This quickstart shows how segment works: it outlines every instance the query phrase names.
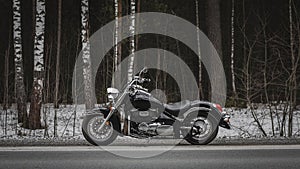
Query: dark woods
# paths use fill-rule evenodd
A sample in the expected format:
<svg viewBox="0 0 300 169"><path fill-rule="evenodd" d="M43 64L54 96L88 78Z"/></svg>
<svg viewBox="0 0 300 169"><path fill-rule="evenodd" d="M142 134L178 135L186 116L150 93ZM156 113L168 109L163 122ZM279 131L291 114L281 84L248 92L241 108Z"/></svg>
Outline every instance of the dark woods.
<svg viewBox="0 0 300 169"><path fill-rule="evenodd" d="M136 12L163 12L179 16L195 24L199 24L200 29L207 35L214 45L222 59L227 79L227 106L243 107L252 103L272 103L288 102L292 110L300 103L299 91L300 71L299 67L300 47L300 2L293 0L200 0L190 0L186 1L176 0L136 0ZM44 48L44 70L42 74L44 79L43 94L42 103L52 103L56 101L61 104L72 104L72 78L75 61L82 48L81 25L81 0L62 0L61 16L58 9L59 0L47 0L46 5ZM0 102L4 103L4 107L8 107L12 103L16 103L20 94L16 86L13 29L13 5L12 0L0 0ZM38 93L33 89L34 79L34 42L36 22L36 2L32 0L20 0L22 48L25 99L29 102L35 100ZM161 48L172 52L181 57L190 67L198 81L201 88L200 96L204 100L210 100L210 85L204 66L200 65L196 54L183 44L171 38L159 35L140 35L136 37L136 50L148 48ZM114 0L89 0L89 36L115 18ZM96 96L99 103L106 102L106 88L110 86L112 77L114 49L112 48L101 65L97 73L96 84ZM178 88L169 76L163 72L151 72L151 78L155 80L151 87L157 87L165 91L169 102L179 100ZM120 58L124 60L129 54L129 38L121 42L119 49L121 54ZM119 2L121 14L124 16L130 14L130 0L124 0ZM60 34L58 29L59 18L61 19ZM62 40L58 48L58 35ZM39 109L37 104L30 109ZM196 1L198 5L198 15L196 11ZM42 126L35 126L31 128L38 128ZM55 89L58 82L58 90ZM60 63L57 68L58 59ZM58 95L54 96L57 90Z"/></svg>

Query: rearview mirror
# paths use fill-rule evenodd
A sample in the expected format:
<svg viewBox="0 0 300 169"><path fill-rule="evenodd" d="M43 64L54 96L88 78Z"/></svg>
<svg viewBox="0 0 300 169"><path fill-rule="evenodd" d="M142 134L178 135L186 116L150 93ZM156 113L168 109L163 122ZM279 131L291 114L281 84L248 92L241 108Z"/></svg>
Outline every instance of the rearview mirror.
<svg viewBox="0 0 300 169"><path fill-rule="evenodd" d="M140 78L141 76L141 75L148 72L148 68L146 67L145 67L140 71L139 76Z"/></svg>

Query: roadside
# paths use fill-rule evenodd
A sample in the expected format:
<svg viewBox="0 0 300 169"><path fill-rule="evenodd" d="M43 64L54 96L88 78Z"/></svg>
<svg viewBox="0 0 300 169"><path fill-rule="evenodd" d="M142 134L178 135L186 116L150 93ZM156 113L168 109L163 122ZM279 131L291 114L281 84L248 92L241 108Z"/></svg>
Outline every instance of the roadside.
<svg viewBox="0 0 300 169"><path fill-rule="evenodd" d="M17 138L0 138L0 147L7 147L28 146L93 146L83 138L41 138L19 137ZM291 145L300 144L300 138L216 138L213 142L208 145ZM135 139L128 137L118 137L115 141L111 146L121 146L125 145L131 146L129 145L136 146L147 146L151 145L153 146L170 145L174 145L181 140L170 140L172 139L164 140L159 139L143 140ZM179 145L191 145L184 141L180 141Z"/></svg>
<svg viewBox="0 0 300 169"><path fill-rule="evenodd" d="M50 109L50 113L48 114L47 121L48 126L47 131L49 137L44 137L45 133L45 129L32 131L23 129L21 130L17 123L16 113L13 111L9 111L7 121L9 122L4 124L5 114L0 112L0 146L4 147L5 146L93 146L82 137L81 129L83 106L78 106L76 111L77 113L75 120L73 119L75 110L74 105L69 105L65 107L61 107L58 113L58 119L57 130L58 138L53 137L54 126L53 115L54 113L53 106L49 105ZM248 109L242 109L226 108L226 110L231 116L231 130L220 128L216 139L210 145L269 145L300 144L300 111L295 112L294 118L293 135L291 138L285 137L279 137L279 133L280 131L278 127L274 127L275 137L273 137L271 121L269 114L265 108L261 107L257 109L257 116L261 119L261 123L268 136L264 138L256 123L253 119ZM176 145L180 140L159 140L147 139L143 140L127 137L119 138L114 141L112 145L138 145L142 146L153 145ZM182 140L181 145L190 145L190 144Z"/></svg>

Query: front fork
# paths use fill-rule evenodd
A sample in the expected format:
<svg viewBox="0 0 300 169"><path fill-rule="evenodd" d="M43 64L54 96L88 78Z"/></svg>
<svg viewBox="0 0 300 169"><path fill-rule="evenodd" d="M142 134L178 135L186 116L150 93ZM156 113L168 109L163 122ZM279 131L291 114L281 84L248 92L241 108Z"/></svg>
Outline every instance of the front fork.
<svg viewBox="0 0 300 169"><path fill-rule="evenodd" d="M126 117L129 119L127 120L125 120L125 115L124 110L122 106L118 109L112 106L110 106L109 110L110 110L103 122L100 126L99 129L100 130L104 127L114 114L115 112L115 116L119 118L117 118L115 119L118 124L119 126L120 124L120 128L117 129L117 131L126 135L129 135L130 133L130 116ZM121 135L122 137L122 134Z"/></svg>
<svg viewBox="0 0 300 169"><path fill-rule="evenodd" d="M99 128L100 131L103 127L104 127L106 123L114 113L116 109L116 107L119 107L124 98L126 94L126 92L124 92L116 102L112 99L111 101L110 99L109 106L110 111L107 116L104 120L104 121Z"/></svg>
<svg viewBox="0 0 300 169"><path fill-rule="evenodd" d="M100 131L105 125L107 121L108 121L115 111L115 108L114 107L110 107L110 111L107 116L104 120L104 121L99 128Z"/></svg>

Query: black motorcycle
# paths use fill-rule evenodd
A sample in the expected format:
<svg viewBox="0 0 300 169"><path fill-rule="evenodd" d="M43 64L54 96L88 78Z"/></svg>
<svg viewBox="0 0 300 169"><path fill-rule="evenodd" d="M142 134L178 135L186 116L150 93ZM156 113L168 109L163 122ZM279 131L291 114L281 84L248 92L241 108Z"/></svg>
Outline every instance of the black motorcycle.
<svg viewBox="0 0 300 169"><path fill-rule="evenodd" d="M164 104L149 93L147 89L142 86L145 82L150 82L151 79L143 78L143 74L147 73L147 68L143 68L138 75L134 77L132 81L125 86L123 92L119 93L118 89L112 88L108 88L107 91L109 103L105 106L98 108L96 108L86 114L83 120L82 127L83 134L87 141L95 145L107 145L113 142L117 136L129 136L137 138L165 138L184 139L192 144L207 144L214 140L218 132L219 126L230 129L229 121L230 116L223 111L221 105L197 100L192 101L186 100L180 102L169 104Z"/></svg>

